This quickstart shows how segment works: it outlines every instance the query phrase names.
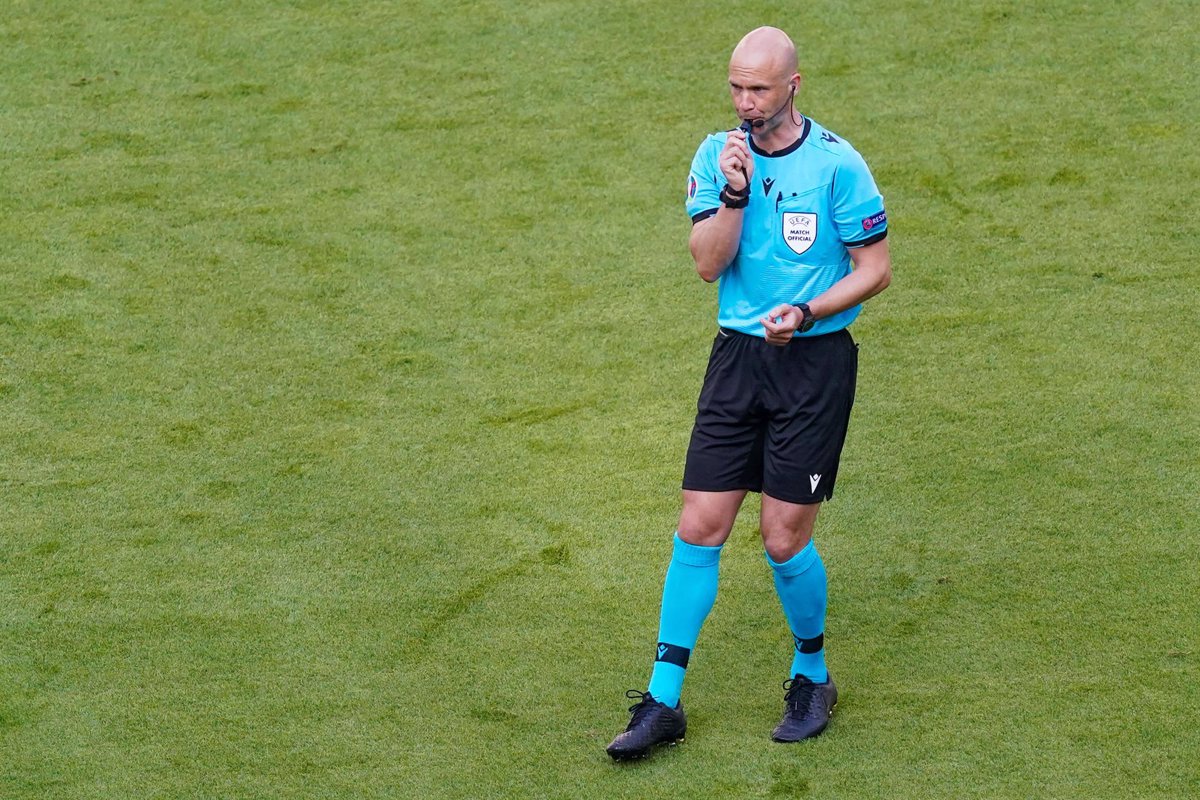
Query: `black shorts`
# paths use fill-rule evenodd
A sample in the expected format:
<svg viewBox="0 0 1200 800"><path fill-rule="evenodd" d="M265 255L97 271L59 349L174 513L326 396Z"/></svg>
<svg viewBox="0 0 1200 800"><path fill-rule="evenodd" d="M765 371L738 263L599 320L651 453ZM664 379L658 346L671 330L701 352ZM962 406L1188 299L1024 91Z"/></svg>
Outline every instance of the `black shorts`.
<svg viewBox="0 0 1200 800"><path fill-rule="evenodd" d="M855 393L858 348L847 330L814 337L798 337L782 347L769 344L762 338L720 328L712 348L688 451L683 481L684 490L718 491L741 490L758 491L787 502L809 504L831 498Z"/></svg>

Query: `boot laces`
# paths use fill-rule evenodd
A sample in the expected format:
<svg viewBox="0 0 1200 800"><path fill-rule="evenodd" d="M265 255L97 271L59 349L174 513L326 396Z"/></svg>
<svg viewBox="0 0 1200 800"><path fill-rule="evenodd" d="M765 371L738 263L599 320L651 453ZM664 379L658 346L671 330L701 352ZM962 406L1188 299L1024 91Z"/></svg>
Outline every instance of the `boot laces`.
<svg viewBox="0 0 1200 800"><path fill-rule="evenodd" d="M802 712L807 711L816 693L816 684L806 679L798 679L794 678L784 682L783 687L786 691L785 700L789 711Z"/></svg>
<svg viewBox="0 0 1200 800"><path fill-rule="evenodd" d="M641 692L637 690L631 689L626 692L626 697L630 699L635 699L639 701L628 708L633 715L629 725L630 729L635 726L648 714L653 710L654 706L658 704L649 692Z"/></svg>

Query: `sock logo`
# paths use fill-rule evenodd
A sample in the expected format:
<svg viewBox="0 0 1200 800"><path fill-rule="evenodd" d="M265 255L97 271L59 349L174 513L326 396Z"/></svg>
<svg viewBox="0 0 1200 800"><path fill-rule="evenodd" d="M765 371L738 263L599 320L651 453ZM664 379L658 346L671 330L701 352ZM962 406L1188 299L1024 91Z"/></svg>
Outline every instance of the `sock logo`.
<svg viewBox="0 0 1200 800"><path fill-rule="evenodd" d="M686 670L690 655L690 649L671 644L664 642L659 642L657 648L657 656L656 661L673 664Z"/></svg>
<svg viewBox="0 0 1200 800"><path fill-rule="evenodd" d="M824 634L822 632L815 637L807 639L801 637L797 635L793 634L796 648L801 654L814 654L819 652L823 647Z"/></svg>
<svg viewBox="0 0 1200 800"><path fill-rule="evenodd" d="M815 493L822 476L821 474L812 474L808 477L810 478L811 490Z"/></svg>

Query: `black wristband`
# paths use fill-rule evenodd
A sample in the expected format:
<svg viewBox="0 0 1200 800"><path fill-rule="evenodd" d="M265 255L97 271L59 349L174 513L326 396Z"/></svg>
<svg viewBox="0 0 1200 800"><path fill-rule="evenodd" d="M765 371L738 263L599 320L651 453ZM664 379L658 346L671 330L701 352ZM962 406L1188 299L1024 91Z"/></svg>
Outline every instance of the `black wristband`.
<svg viewBox="0 0 1200 800"><path fill-rule="evenodd" d="M796 308L800 310L802 317L801 322L797 329L799 332L804 333L810 331L815 324L815 319L813 313L810 308L806 303L801 302L794 304Z"/></svg>
<svg viewBox="0 0 1200 800"><path fill-rule="evenodd" d="M733 190L727 184L720 192L719 198L726 207L733 209L741 209L746 207L749 203L750 195L748 186L740 193Z"/></svg>

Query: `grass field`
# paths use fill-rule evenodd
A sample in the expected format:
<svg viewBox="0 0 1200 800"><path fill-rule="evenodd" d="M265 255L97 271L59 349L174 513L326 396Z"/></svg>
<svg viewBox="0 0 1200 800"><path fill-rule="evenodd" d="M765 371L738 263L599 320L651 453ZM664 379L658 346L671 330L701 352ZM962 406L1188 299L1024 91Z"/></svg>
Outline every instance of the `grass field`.
<svg viewBox="0 0 1200 800"><path fill-rule="evenodd" d="M1200 797L1200 312L1196 60L1200 21L1192 2L817 2L805 4L630 3L13 2L0 22L0 798L1155 798ZM818 536L830 576L829 659L844 699L826 737L791 749L771 744L791 646L748 507L723 557L721 591L688 673L689 741L642 764L614 767L602 748L627 722L625 688L645 688L689 425L714 325L715 292L691 271L683 197L688 162L704 134L732 124L723 72L731 45L757 24L778 24L796 37L806 78L799 107L863 152L887 199L896 280L853 327L862 349L858 399L835 500L823 509Z"/></svg>

